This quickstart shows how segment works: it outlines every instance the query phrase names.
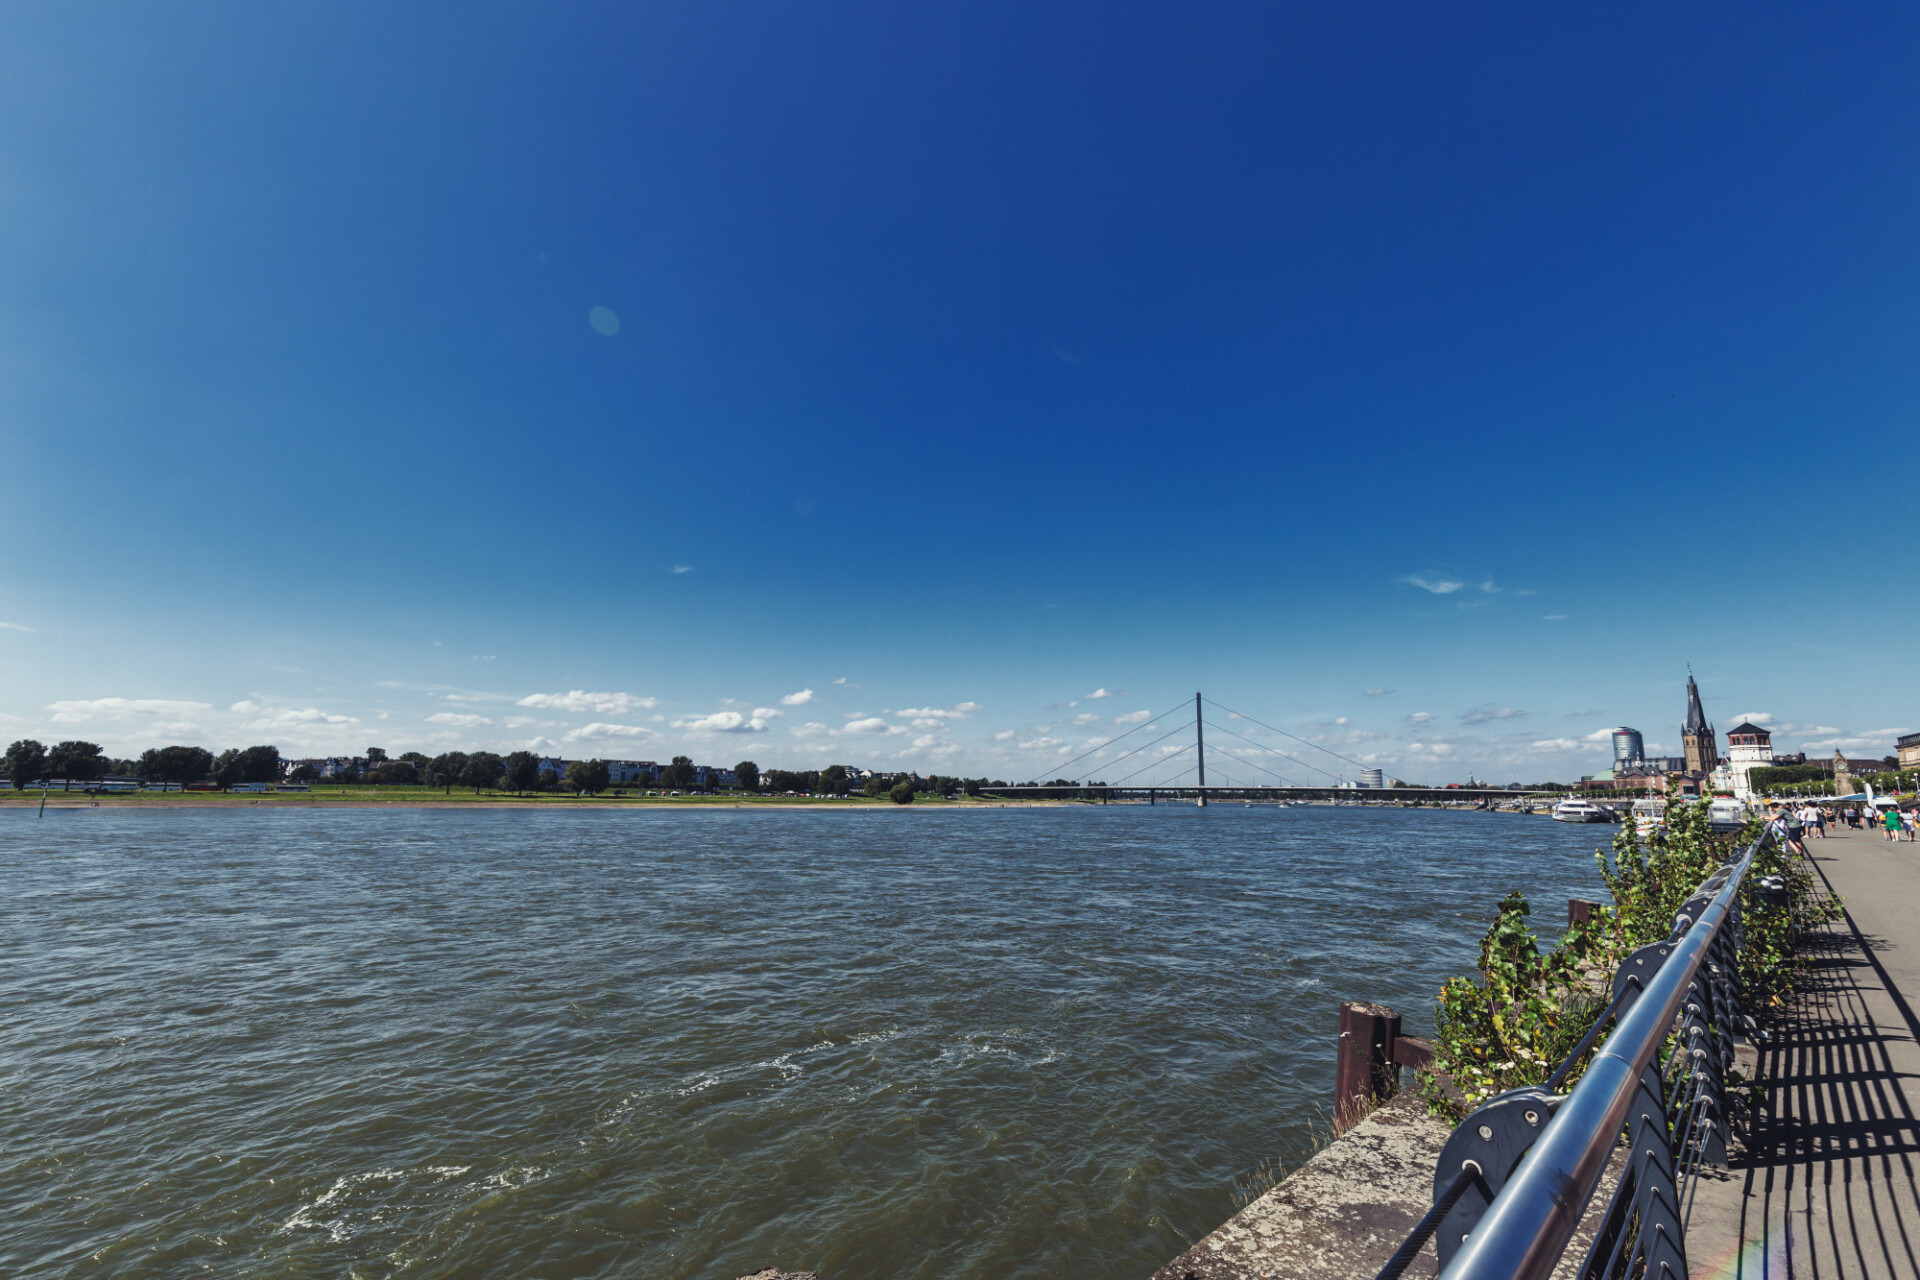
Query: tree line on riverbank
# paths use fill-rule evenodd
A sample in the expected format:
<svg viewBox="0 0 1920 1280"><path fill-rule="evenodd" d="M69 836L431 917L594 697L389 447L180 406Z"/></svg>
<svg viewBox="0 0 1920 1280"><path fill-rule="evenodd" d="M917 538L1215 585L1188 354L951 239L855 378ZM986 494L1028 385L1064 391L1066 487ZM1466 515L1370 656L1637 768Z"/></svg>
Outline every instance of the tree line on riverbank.
<svg viewBox="0 0 1920 1280"><path fill-rule="evenodd" d="M223 790L242 785L288 782L351 785L440 787L448 795L454 787L521 794L566 791L593 796L612 786L609 764L597 759L568 762L564 775L555 771L532 752L446 752L433 757L414 751L391 757L380 748L368 748L364 768L357 762L323 780L311 766L302 765L283 777L280 750L271 744L229 749L217 755L201 747L177 745L149 749L136 759L111 759L94 743L71 739L51 747L25 738L10 744L0 766L16 791L44 779L84 785L112 776L185 787L207 784ZM844 796L857 792L909 804L916 795L980 794L983 789L1006 786L1004 782L945 776L879 775L863 778L840 764L817 770L761 770L754 761L742 761L733 768L738 791ZM702 772L687 756L675 756L652 780L638 785L678 791L698 790Z"/></svg>

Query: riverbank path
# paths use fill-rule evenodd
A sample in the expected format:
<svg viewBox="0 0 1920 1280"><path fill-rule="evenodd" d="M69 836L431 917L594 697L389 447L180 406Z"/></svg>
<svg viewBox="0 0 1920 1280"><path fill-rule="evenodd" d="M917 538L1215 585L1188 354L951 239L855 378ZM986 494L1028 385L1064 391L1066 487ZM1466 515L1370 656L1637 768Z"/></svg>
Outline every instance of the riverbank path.
<svg viewBox="0 0 1920 1280"><path fill-rule="evenodd" d="M1701 1179L1687 1228L1689 1268L1695 1280L1870 1280L1920 1277L1920 843L1890 842L1876 832L1844 832L1808 842L1819 888L1841 896L1847 914L1804 940L1812 963L1800 992L1757 1050L1765 1101L1727 1176Z"/></svg>

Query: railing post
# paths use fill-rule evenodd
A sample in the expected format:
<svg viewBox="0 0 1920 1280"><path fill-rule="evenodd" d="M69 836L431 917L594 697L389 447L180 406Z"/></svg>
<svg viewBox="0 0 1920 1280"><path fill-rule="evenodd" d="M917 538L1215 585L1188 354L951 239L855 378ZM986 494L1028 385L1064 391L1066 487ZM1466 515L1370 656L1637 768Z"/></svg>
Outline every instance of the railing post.
<svg viewBox="0 0 1920 1280"><path fill-rule="evenodd" d="M1568 923L1570 927L1587 921L1593 918L1600 908L1599 904L1592 901L1574 898L1569 898L1568 903Z"/></svg>
<svg viewBox="0 0 1920 1280"><path fill-rule="evenodd" d="M1372 1105L1389 1094L1398 1070L1392 1059L1393 1042L1398 1038L1401 1016L1384 1005L1349 1000L1340 1006L1335 1093L1335 1131L1343 1132L1365 1115Z"/></svg>

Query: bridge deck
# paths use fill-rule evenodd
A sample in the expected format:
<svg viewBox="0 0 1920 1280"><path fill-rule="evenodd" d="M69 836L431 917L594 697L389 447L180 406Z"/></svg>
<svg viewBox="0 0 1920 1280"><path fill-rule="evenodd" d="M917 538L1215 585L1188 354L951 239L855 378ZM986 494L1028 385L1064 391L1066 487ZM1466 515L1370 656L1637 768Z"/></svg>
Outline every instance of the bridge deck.
<svg viewBox="0 0 1920 1280"><path fill-rule="evenodd" d="M1920 1276L1920 1025L1914 1001L1920 1000L1920 844L1887 842L1882 833L1846 833L1807 842L1820 875L1844 901L1848 916L1807 940L1814 964L1804 988L1759 1054L1767 1101L1746 1150L1735 1152L1730 1177L1700 1183L1687 1237L1690 1270L1698 1280L1783 1280L1800 1277L1840 1280Z"/></svg>

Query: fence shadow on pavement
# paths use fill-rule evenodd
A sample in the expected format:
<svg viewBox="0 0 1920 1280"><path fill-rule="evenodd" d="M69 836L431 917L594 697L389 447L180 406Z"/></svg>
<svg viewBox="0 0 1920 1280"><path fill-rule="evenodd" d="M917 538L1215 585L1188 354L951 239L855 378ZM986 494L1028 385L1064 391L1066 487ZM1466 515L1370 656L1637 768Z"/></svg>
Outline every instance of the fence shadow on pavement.
<svg viewBox="0 0 1920 1280"><path fill-rule="evenodd" d="M1735 1156L1726 1186L1702 1190L1710 1218L1738 1217L1711 1234L1729 1242L1716 1256L1704 1248L1689 1259L1692 1276L1757 1280L1920 1277L1920 1126L1909 1091L1920 1074L1920 1023L1875 953L1885 942L1862 934L1849 916L1802 940L1810 965L1800 992L1785 1016L1773 1020L1758 1057L1764 1096L1743 1151Z"/></svg>

